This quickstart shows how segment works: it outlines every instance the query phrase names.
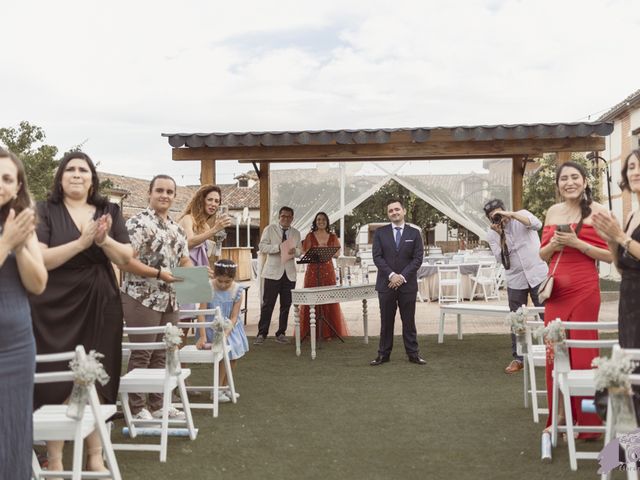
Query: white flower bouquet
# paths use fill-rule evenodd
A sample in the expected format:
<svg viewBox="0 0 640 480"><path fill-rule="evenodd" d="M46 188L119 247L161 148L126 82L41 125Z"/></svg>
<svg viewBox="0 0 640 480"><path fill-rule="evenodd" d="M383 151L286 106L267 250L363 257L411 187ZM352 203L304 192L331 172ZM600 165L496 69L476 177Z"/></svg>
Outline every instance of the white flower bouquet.
<svg viewBox="0 0 640 480"><path fill-rule="evenodd" d="M80 420L83 416L89 393L89 387L97 381L102 385L106 385L110 378L100 361L105 356L92 349L83 360L75 358L69 362L69 366L74 375L74 383L66 413L68 417L78 420Z"/></svg>
<svg viewBox="0 0 640 480"><path fill-rule="evenodd" d="M556 319L552 321L546 326L537 328L533 335L538 338L543 338L544 342L547 347L547 362L554 362L554 351L558 352L560 356L564 357L568 363L568 350L564 344L566 338L566 331L561 322L562 321Z"/></svg>
<svg viewBox="0 0 640 480"><path fill-rule="evenodd" d="M222 351L223 343L226 333L232 329L232 322L222 314L220 307L216 307L214 315L214 319L212 325L213 335L212 350Z"/></svg>
<svg viewBox="0 0 640 480"><path fill-rule="evenodd" d="M597 357L592 360L592 365L595 369L595 375L596 389L600 390L616 388L620 388L626 390L630 390L629 375L637 366L637 362L632 361L627 355L620 351L614 351L611 358L605 357Z"/></svg>
<svg viewBox="0 0 640 480"><path fill-rule="evenodd" d="M526 331L526 322L525 324L526 315L524 309L520 306L517 311L513 312L509 312L506 316L505 320L505 324L510 327L512 332L516 335L524 335Z"/></svg>
<svg viewBox="0 0 640 480"><path fill-rule="evenodd" d="M181 369L178 354L178 348L182 342L181 331L178 327L171 325L166 325L163 340L166 346L166 360L168 369L170 374L175 375L180 373Z"/></svg>

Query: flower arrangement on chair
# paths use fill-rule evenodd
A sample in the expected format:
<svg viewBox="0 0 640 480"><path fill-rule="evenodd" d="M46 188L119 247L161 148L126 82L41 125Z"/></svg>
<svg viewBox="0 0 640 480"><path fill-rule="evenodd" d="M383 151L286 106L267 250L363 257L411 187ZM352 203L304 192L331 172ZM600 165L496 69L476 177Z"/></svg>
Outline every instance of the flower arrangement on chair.
<svg viewBox="0 0 640 480"><path fill-rule="evenodd" d="M178 354L178 349L182 342L181 331L178 327L168 324L165 329L163 340L166 346L166 360L169 373L173 375L179 374L181 370Z"/></svg>
<svg viewBox="0 0 640 480"><path fill-rule="evenodd" d="M622 350L614 349L611 358L605 357L597 357L593 359L592 365L595 369L595 378L596 388L598 391L607 390L611 403L615 431L619 433L628 433L634 431L637 427L635 411L632 398L633 394L629 380L629 376L638 365L638 362L633 362Z"/></svg>
<svg viewBox="0 0 640 480"><path fill-rule="evenodd" d="M89 394L89 387L97 381L104 386L108 382L110 378L100 361L104 355L92 349L84 358L76 357L68 363L74 375L74 382L66 414L70 418L77 420L82 419Z"/></svg>
<svg viewBox="0 0 640 480"><path fill-rule="evenodd" d="M510 327L512 333L516 335L518 354L527 354L527 345L525 340L526 326L525 319L526 321L526 314L523 307L519 307L515 312L509 312L505 318L505 324Z"/></svg>
<svg viewBox="0 0 640 480"><path fill-rule="evenodd" d="M214 333L213 338L212 346L212 350L217 351L222 351L225 333L231 330L232 326L231 321L223 316L220 307L216 307L214 315L214 320L212 324L212 329Z"/></svg>
<svg viewBox="0 0 640 480"><path fill-rule="evenodd" d="M547 347L547 361L551 363L554 361L555 352L557 352L559 356L564 356L568 363L568 349L564 343L567 338L566 335L566 331L560 320L558 319L552 321L546 326L537 328L533 335L538 338L543 338L544 342Z"/></svg>

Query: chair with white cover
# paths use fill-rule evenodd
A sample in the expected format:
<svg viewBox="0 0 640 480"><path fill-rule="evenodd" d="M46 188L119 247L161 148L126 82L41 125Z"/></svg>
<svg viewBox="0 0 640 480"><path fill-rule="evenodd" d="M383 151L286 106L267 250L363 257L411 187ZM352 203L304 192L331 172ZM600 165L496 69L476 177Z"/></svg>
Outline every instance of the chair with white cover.
<svg viewBox="0 0 640 480"><path fill-rule="evenodd" d="M495 299L500 300L500 296L496 278L497 268L495 262L480 262L477 273L469 278L474 282L471 295L472 300L475 298L478 285L481 286L484 298L486 302L490 299Z"/></svg>
<svg viewBox="0 0 640 480"><path fill-rule="evenodd" d="M540 327L544 326L544 322L538 318L537 320L526 320L527 329L525 333L526 353L523 353L524 367L524 383L525 407L528 407L528 400L530 396L534 422L538 424L540 415L548 415L550 409L539 407L539 396L546 397L547 393L545 388L538 389L536 371L536 367L540 368L544 370L546 366L546 347L542 341L534 344L533 337L533 331Z"/></svg>
<svg viewBox="0 0 640 480"><path fill-rule="evenodd" d="M588 459L597 460L599 453L591 451L577 451L574 433L590 432L599 433L605 433L605 426L574 426L571 408L571 397L593 397L596 391L595 380L595 373L594 369L580 370L571 369L569 358L569 352L573 349L612 349L618 339L578 340L567 339L554 345L554 357L551 436L552 446L556 446L559 431L566 433L569 452L570 470L577 470L577 459ZM614 331L618 329L618 322L601 322L561 321L557 319L565 330L575 331L579 330ZM563 398L566 426L558 426L558 396L560 392Z"/></svg>
<svg viewBox="0 0 640 480"><path fill-rule="evenodd" d="M636 440L637 435L633 433L638 428L633 405L633 400L629 398L631 414L633 414L633 418L630 425L626 425L629 419L625 422L619 422L612 404L612 396L609 392L607 404L607 411L605 437L604 444L608 445L611 439L617 436L618 437L631 433L634 440ZM640 457L640 450L635 442L632 447L634 451L628 451L621 441L621 446L627 454L626 471L627 480L638 480L638 473L636 463ZM640 363L640 349L635 349L622 348L618 345L615 345L611 356L622 355L633 362ZM630 386L640 386L640 374L630 374L628 377ZM610 478L610 473L602 473L601 478L605 480Z"/></svg>
<svg viewBox="0 0 640 480"><path fill-rule="evenodd" d="M165 368L134 368L121 377L119 390L125 421L129 429L129 434L132 439L138 435L137 426L160 426L160 444L114 444L115 450L154 451L158 451L160 455L160 461L165 463L167 455L167 443L170 423L174 427L186 427L191 440L195 440L197 433L194 425L184 380L190 376L191 371L180 367L179 361L176 352L171 351L163 341L155 342L122 342L123 351L140 350L167 350ZM162 418L150 420L134 419L129 406L129 393L163 393ZM122 330L125 335L157 335L165 333L172 327L169 322L166 326L148 327L126 327ZM177 388L185 414L185 420L170 420L167 413L172 404L172 391ZM175 362L172 362L170 356L175 354ZM177 364L176 368L171 367Z"/></svg>
<svg viewBox="0 0 640 480"><path fill-rule="evenodd" d="M212 392L212 403L190 403L192 409L212 409L213 417L218 417L219 394L221 390L230 392L230 397L233 403L237 403L235 387L231 366L229 354L229 346L225 338L220 344L219 348L214 348L207 350L198 350L195 345L185 345L179 350L180 361L187 364L191 363L196 364L213 364L213 369L212 386L187 386L187 391L201 391ZM181 310L181 313L197 316L208 315L221 316L220 307L213 309L189 310ZM178 323L177 326L182 327L190 326L194 328L204 327L207 328L212 328L216 319L212 320L214 321L189 323ZM225 370L228 386L220 387L219 383L220 363L223 363Z"/></svg>
<svg viewBox="0 0 640 480"><path fill-rule="evenodd" d="M461 297L461 277L459 265L437 265L438 279L438 302L459 302ZM448 292L452 291L456 293L445 293L445 289Z"/></svg>
<svg viewBox="0 0 640 480"><path fill-rule="evenodd" d="M73 441L73 463L71 471L42 471L35 452L32 460L33 477L37 480L50 477L62 477L77 480L84 478L109 478L120 480L121 476L105 421L116 412L116 405L101 405L93 381L87 384L79 381L75 388L84 393L77 397L78 401L71 401L69 405L43 405L33 413L33 442L50 441ZM84 439L96 430L101 440L107 471L103 472L82 471ZM74 352L36 355L36 363L46 363L76 360L81 365L86 363L88 358L83 346L79 345ZM72 370L59 371L35 374L35 384L63 382L75 382L76 376Z"/></svg>

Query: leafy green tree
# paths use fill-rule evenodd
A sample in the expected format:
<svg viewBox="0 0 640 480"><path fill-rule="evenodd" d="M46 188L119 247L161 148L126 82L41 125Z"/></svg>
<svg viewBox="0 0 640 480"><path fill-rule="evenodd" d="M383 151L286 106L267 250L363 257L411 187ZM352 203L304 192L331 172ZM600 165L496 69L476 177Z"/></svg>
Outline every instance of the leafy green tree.
<svg viewBox="0 0 640 480"><path fill-rule="evenodd" d="M556 165L556 158L555 154L548 154L538 161L540 166L534 173L525 176L523 188L523 207L529 211L543 222L548 208L558 201L555 181ZM573 153L571 159L585 167L588 173L588 182L591 187L595 201L600 201L600 176L599 171L595 168L593 163L580 153Z"/></svg>
<svg viewBox="0 0 640 480"><path fill-rule="evenodd" d="M43 129L26 121L22 121L17 129L12 127L0 128L0 142L19 157L24 163L30 190L33 196L37 200L45 199L49 191L58 162L55 158L59 148L45 143L46 136Z"/></svg>

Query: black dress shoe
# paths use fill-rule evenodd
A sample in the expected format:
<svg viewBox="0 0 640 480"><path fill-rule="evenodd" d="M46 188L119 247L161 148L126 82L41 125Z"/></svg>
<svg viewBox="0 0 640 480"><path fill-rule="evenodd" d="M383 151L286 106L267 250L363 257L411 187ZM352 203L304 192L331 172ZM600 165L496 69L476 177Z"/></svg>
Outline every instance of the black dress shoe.
<svg viewBox="0 0 640 480"><path fill-rule="evenodd" d="M412 355L414 356L409 356L409 362L414 363L420 365L426 365L427 362L422 358L418 355Z"/></svg>
<svg viewBox="0 0 640 480"><path fill-rule="evenodd" d="M377 356L375 359L370 362L370 365L373 366L377 366L383 363L389 362L390 358L387 356Z"/></svg>

